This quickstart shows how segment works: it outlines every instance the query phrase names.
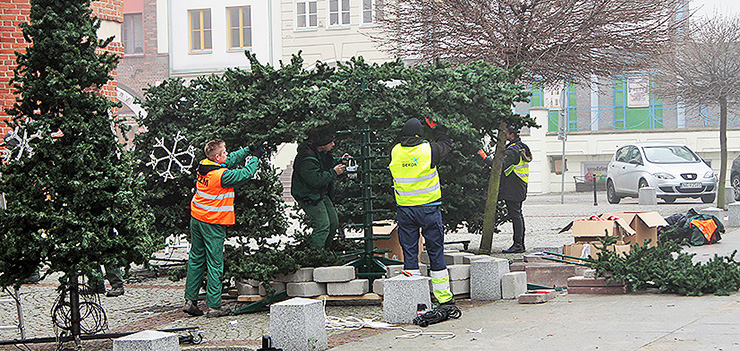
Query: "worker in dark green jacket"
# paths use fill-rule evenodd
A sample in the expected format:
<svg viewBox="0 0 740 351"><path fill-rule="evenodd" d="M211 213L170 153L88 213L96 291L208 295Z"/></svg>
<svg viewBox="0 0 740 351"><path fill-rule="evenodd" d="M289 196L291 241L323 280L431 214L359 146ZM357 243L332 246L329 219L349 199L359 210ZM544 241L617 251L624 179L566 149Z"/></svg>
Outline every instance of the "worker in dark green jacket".
<svg viewBox="0 0 740 351"><path fill-rule="evenodd" d="M311 132L307 141L299 145L297 155L294 161L294 170L292 175L291 194L306 214L313 229L311 236L311 245L316 248L326 248L331 242L339 229L337 213L332 201L334 180L345 171L345 164L336 161L331 153L334 143L335 135L334 131L323 128Z"/></svg>

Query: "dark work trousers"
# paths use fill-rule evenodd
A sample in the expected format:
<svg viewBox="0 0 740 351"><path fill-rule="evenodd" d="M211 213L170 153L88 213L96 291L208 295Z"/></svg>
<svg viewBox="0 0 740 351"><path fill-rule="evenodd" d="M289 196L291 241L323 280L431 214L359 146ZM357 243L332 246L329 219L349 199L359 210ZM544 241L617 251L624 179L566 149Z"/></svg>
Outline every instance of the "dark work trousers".
<svg viewBox="0 0 740 351"><path fill-rule="evenodd" d="M523 249L524 247L525 225L524 220L522 213L522 205L523 201L515 201L505 200L506 207L513 226L513 241L514 245L521 246Z"/></svg>
<svg viewBox="0 0 740 351"><path fill-rule="evenodd" d="M444 242L442 218L439 205L435 206L416 206L410 207L398 206L397 213L398 235L399 241L402 247L404 259L404 269L409 270L415 270L419 269L418 255L419 253L419 229L425 240L425 246L428 252L430 260L430 268L433 272L447 269L444 258Z"/></svg>

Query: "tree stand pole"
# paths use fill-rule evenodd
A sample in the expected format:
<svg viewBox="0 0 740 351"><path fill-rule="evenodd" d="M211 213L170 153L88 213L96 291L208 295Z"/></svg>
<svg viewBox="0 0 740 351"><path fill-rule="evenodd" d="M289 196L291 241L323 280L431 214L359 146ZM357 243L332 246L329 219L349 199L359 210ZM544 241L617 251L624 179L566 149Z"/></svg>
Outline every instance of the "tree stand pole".
<svg viewBox="0 0 740 351"><path fill-rule="evenodd" d="M78 277L74 276L70 278L69 294L70 302L70 319L71 333L77 348L81 348L81 325L80 306Z"/></svg>

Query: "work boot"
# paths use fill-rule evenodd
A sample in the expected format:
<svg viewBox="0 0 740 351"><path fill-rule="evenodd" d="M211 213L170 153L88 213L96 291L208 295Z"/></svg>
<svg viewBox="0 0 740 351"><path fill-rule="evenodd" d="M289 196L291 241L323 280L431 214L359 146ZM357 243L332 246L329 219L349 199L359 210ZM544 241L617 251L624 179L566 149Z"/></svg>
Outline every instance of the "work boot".
<svg viewBox="0 0 740 351"><path fill-rule="evenodd" d="M524 253L525 251L525 249L523 245L519 245L515 244L508 249L502 251L502 253Z"/></svg>
<svg viewBox="0 0 740 351"><path fill-rule="evenodd" d="M217 317L225 316L231 314L231 310L227 308L222 306L223 307L215 308L210 308L206 315L206 317L210 318Z"/></svg>
<svg viewBox="0 0 740 351"><path fill-rule="evenodd" d="M197 301L195 301L187 300L182 310L184 312L192 316L201 316L205 313L197 306Z"/></svg>
<svg viewBox="0 0 740 351"><path fill-rule="evenodd" d="M117 288L112 288L112 289L106 292L106 296L109 297L116 297L120 296L124 294L124 288L122 287L115 287Z"/></svg>

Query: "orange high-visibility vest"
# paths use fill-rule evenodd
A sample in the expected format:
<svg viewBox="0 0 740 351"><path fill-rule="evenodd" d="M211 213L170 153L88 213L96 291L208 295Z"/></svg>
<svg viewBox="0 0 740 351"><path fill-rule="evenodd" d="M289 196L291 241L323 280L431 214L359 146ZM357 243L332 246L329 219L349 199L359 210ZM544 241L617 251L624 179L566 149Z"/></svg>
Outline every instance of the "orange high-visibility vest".
<svg viewBox="0 0 740 351"><path fill-rule="evenodd" d="M191 216L200 221L211 224L231 225L235 224L234 203L234 188L223 188L221 185L221 179L223 174L228 168L222 168L211 171L204 176L198 174L196 186L196 191L191 202Z"/></svg>

